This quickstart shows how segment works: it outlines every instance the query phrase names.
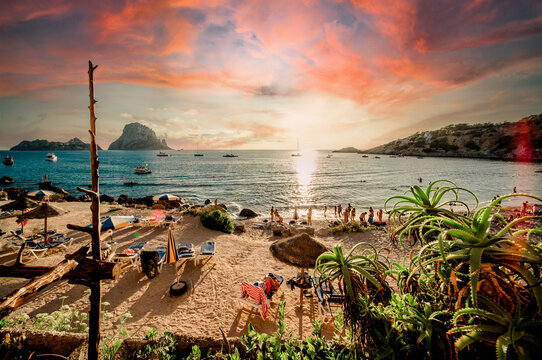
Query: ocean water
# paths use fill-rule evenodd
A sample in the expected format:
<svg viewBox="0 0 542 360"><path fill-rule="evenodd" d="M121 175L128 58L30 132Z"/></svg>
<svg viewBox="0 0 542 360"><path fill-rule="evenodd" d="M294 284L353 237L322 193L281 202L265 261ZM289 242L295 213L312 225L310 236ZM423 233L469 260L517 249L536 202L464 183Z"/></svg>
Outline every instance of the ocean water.
<svg viewBox="0 0 542 360"><path fill-rule="evenodd" d="M100 193L117 197L122 194L135 197L168 193L179 195L191 202L200 203L208 199L226 204L233 214L244 207L267 215L271 206L275 206L281 211L293 211L294 207L305 210L310 206L320 209L326 204L333 212L333 206L341 203L343 207L349 203L357 209L357 214L369 207L382 208L386 199L394 195L401 195L413 184L427 185L430 180L447 179L471 190L478 196L481 202L487 202L495 196L511 193L515 185L518 191L542 196L542 168L542 164L505 162L495 160L416 157L392 158L386 155L363 157L359 154L341 154L328 151L307 151L300 157L292 157L290 151L254 150L239 150L237 158L223 158L224 151L201 151L204 157L193 157L194 151L169 151L170 157L156 157L157 151L100 151ZM22 187L26 184L36 184L46 173L53 184L66 190L76 197L81 195L75 187L90 184L90 154L85 151L59 151L54 153L59 157L57 162L45 162L46 151L0 151L2 160L8 152L14 157L15 162L13 166L0 165L0 176L8 175L17 181L11 186ZM134 174L133 168L145 164L153 170L152 174L142 175ZM129 188L122 184L132 180L140 184ZM519 205L522 200L516 200L504 204ZM37 184L23 187L30 190L37 189ZM472 197L465 195L466 202L473 203ZM321 217L321 211L315 211L315 217Z"/></svg>

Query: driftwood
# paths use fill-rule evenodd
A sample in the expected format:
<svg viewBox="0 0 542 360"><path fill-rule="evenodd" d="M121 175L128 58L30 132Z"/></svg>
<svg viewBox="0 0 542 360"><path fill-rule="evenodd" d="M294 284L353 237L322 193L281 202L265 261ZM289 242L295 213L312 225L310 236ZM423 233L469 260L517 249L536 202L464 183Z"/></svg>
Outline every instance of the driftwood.
<svg viewBox="0 0 542 360"><path fill-rule="evenodd" d="M44 274L32 280L25 286L15 291L1 300L0 307L0 318L4 317L13 311L17 307L36 294L41 289L47 285L57 280L61 279L64 275L77 267L78 261L84 258L88 251L88 247L84 246L74 253L67 256L66 259L61 262Z"/></svg>

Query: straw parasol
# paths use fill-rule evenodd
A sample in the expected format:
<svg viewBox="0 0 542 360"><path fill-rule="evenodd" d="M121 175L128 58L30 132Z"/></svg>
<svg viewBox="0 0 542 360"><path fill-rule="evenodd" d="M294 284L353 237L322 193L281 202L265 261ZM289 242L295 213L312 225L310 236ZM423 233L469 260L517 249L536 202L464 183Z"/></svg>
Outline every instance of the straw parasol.
<svg viewBox="0 0 542 360"><path fill-rule="evenodd" d="M288 238L275 241L270 247L270 251L274 258L286 264L301 268L301 276L304 277L304 270L308 268L314 268L316 261L321 254L328 251L327 247L316 240L306 233L303 233L298 235ZM303 297L303 290L300 288L300 302L302 307Z"/></svg>
<svg viewBox="0 0 542 360"><path fill-rule="evenodd" d="M27 209L33 208L39 205L38 203L26 197L21 197L16 200L12 202L6 204L0 207L1 211L12 210L17 210L24 211Z"/></svg>
<svg viewBox="0 0 542 360"><path fill-rule="evenodd" d="M67 213L67 211L56 206L52 205L49 203L42 203L42 204L30 211L25 214L25 218L32 219L39 219L44 218L44 226L45 240L47 240L47 217L53 217Z"/></svg>

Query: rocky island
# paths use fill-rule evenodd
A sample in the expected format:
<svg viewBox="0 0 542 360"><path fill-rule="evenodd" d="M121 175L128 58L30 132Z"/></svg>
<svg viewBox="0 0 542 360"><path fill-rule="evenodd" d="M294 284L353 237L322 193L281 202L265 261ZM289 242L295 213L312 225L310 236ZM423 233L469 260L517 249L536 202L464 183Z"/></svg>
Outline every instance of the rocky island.
<svg viewBox="0 0 542 360"><path fill-rule="evenodd" d="M516 122L472 124L460 124L450 125L437 130L420 132L405 138L393 141L389 143L363 151L363 153L396 155L395 154L415 156L454 157L481 158L527 161L542 161L542 114L526 117Z"/></svg>
<svg viewBox="0 0 542 360"><path fill-rule="evenodd" d="M136 122L128 124L124 127L122 135L109 146L108 150L170 150L165 140L166 139L159 140L152 129L142 124Z"/></svg>
<svg viewBox="0 0 542 360"><path fill-rule="evenodd" d="M335 150L332 152L337 153L358 153L359 151L359 150L353 147L346 147L339 150Z"/></svg>
<svg viewBox="0 0 542 360"><path fill-rule="evenodd" d="M79 138L76 137L66 142L50 142L46 140L38 139L31 141L26 140L22 141L17 145L9 149L12 151L49 151L72 150L90 150L90 144L82 142ZM98 150L103 150L99 147L98 145Z"/></svg>

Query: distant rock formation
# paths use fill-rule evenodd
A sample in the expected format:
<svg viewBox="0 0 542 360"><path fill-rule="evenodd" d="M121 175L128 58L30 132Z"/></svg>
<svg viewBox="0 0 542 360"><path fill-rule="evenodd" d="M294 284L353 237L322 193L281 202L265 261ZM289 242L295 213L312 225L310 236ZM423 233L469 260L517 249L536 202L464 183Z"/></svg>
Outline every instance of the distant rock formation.
<svg viewBox="0 0 542 360"><path fill-rule="evenodd" d="M122 135L109 146L109 150L170 150L165 140L166 139L159 140L152 129L139 123L130 123L124 127Z"/></svg>
<svg viewBox="0 0 542 360"><path fill-rule="evenodd" d="M11 148L10 150L15 151L39 151L37 150L46 151L75 150L90 150L90 144L82 142L79 138L76 137L66 142L50 142L46 140L38 139L31 141L26 140L22 141L17 145ZM102 150L101 147L98 146L98 150Z"/></svg>
<svg viewBox="0 0 542 360"><path fill-rule="evenodd" d="M515 122L509 122L498 124L489 123L477 124L460 124L450 125L435 131L419 132L406 138L398 140L364 151L364 153L383 154L392 155L396 154L418 156L453 157L484 158L529 161L542 161L542 114L527 117Z"/></svg>
<svg viewBox="0 0 542 360"><path fill-rule="evenodd" d="M337 153L358 153L359 151L359 150L353 147L346 147L339 150L335 150L332 152Z"/></svg>

